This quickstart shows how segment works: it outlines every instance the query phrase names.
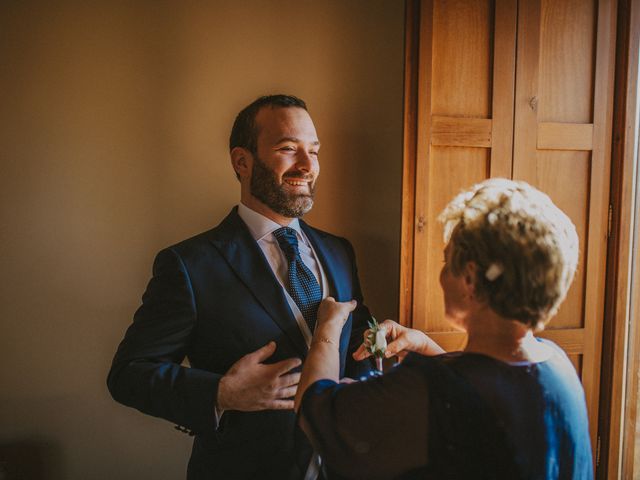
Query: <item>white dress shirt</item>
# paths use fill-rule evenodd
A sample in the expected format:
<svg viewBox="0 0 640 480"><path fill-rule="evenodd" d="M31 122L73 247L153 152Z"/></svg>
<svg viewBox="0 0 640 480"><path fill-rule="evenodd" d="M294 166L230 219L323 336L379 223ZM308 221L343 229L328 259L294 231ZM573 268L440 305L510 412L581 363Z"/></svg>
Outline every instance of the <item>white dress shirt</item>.
<svg viewBox="0 0 640 480"><path fill-rule="evenodd" d="M273 232L283 226L240 203L238 207L238 214L247 226L253 238L257 242L282 288L290 308L302 333L308 348L310 347L313 334L310 330L299 308L289 293L286 287L288 276L288 261ZM300 227L298 218L292 220L288 226L296 231L300 256L303 262L315 276L321 288L323 300L329 295L326 275L318 258L309 240ZM304 477L305 480L314 480L318 478L321 460L318 454L314 452Z"/></svg>
<svg viewBox="0 0 640 480"><path fill-rule="evenodd" d="M241 203L238 207L238 214L247 226L252 236L264 254L271 268L282 287L288 303L309 348L312 338L312 334L300 310L286 288L288 276L288 261L277 240L272 233L283 226L258 213ZM292 220L288 226L296 231L300 255L303 262L315 276L321 288L323 299L329 295L327 278L320 262L309 240L302 230L298 218Z"/></svg>

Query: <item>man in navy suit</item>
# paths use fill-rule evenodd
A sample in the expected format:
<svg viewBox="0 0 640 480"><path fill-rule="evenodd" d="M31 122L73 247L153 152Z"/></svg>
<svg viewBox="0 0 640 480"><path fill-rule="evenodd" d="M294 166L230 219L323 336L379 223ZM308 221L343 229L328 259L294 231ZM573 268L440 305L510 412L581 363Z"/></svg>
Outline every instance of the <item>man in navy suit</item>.
<svg viewBox="0 0 640 480"><path fill-rule="evenodd" d="M339 301L358 300L358 306L344 327L340 341L341 376L357 377L368 372L370 365L356 363L351 356L359 344L371 314L363 304L353 250L347 240L313 228L298 219L311 209L320 165L318 158L320 143L304 102L294 96L274 95L260 98L241 111L234 124L230 140L231 162L241 185L241 202L217 227L161 251L154 260L153 273L140 306L115 355L107 383L114 400L175 423L177 429L195 436L187 477L191 479L316 478L319 462L295 424L292 399L298 387L299 369L310 343L318 304L322 297L333 296ZM181 364L187 357L191 367Z"/></svg>

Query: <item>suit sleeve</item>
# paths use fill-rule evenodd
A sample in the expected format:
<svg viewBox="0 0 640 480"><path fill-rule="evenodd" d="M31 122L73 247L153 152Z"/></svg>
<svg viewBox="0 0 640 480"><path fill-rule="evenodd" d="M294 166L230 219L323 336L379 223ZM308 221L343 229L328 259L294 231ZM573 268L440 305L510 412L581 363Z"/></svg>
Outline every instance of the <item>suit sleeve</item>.
<svg viewBox="0 0 640 480"><path fill-rule="evenodd" d="M150 415L166 419L188 429L193 433L200 433L218 427L214 410L220 376L207 371L182 366L197 319L194 297L188 273L178 254L169 248L157 254L153 268L153 275L142 298L142 302L115 355L107 381L109 391L116 401Z"/></svg>
<svg viewBox="0 0 640 480"><path fill-rule="evenodd" d="M365 331L368 327L368 322L371 321L371 314L367 306L365 305L358 274L354 249L348 240L344 239L344 242L351 260L352 270L352 281L353 297L357 302L357 306L352 315L352 328L345 366L345 376L356 379L369 374L373 366L370 359L363 360L358 362L353 359L352 355L359 347L363 341L363 336Z"/></svg>

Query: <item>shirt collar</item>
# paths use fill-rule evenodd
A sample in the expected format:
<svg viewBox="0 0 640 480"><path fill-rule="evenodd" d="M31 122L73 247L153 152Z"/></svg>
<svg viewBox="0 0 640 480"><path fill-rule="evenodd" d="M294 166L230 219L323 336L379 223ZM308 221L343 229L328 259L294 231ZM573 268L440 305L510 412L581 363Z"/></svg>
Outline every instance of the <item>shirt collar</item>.
<svg viewBox="0 0 640 480"><path fill-rule="evenodd" d="M238 214L247 226L253 238L257 242L263 239L269 235L274 231L282 227L281 225L259 213L251 209L242 203L238 204ZM300 224L298 219L294 217L288 226L296 231L298 237L304 239L301 230Z"/></svg>

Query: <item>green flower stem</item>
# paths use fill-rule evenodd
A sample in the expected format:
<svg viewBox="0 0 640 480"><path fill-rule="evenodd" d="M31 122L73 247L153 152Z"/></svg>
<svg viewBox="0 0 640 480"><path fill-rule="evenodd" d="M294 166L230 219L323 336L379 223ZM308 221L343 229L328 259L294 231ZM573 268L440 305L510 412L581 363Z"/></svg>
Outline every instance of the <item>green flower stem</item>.
<svg viewBox="0 0 640 480"><path fill-rule="evenodd" d="M383 358L380 356L375 356L376 368L378 371L383 372Z"/></svg>

